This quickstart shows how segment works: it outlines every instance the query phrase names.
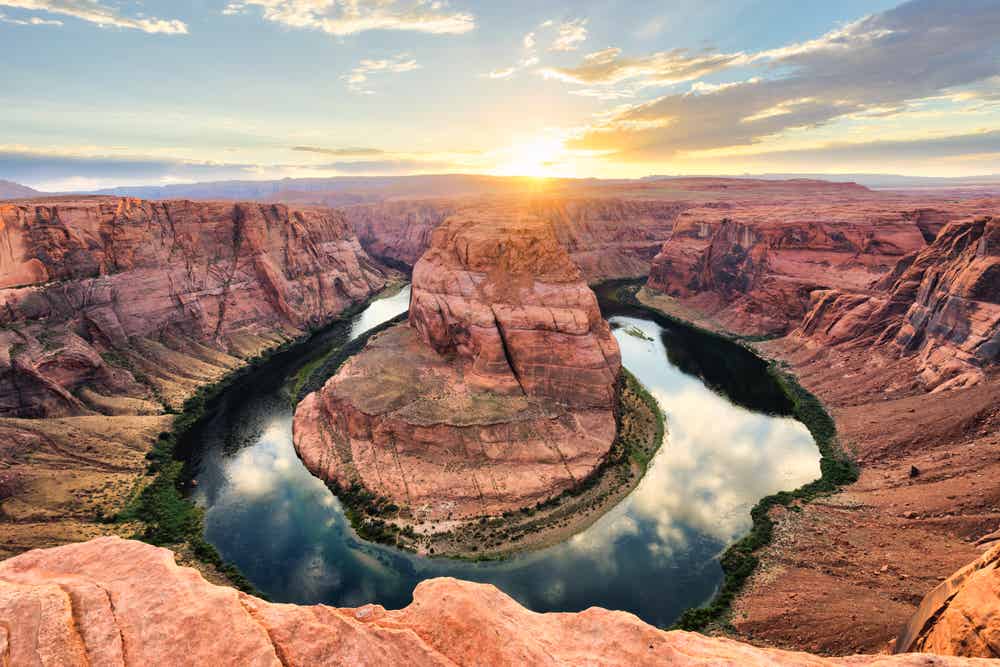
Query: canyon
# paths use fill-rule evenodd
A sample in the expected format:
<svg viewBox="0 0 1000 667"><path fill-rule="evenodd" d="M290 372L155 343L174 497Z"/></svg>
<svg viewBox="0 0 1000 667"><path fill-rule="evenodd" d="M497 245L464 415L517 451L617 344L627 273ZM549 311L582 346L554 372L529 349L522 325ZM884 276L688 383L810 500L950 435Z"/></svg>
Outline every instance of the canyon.
<svg viewBox="0 0 1000 667"><path fill-rule="evenodd" d="M433 230L428 249L414 266L409 321L378 334L319 391L305 398L295 413L295 445L300 457L315 474L344 488L357 484L424 520L467 519L500 514L535 505L573 489L594 472L607 457L616 433L616 385L622 369L618 345L600 314L596 298L546 222L522 210L495 206L462 209Z"/></svg>
<svg viewBox="0 0 1000 667"><path fill-rule="evenodd" d="M34 655L24 633L45 628L44 660L71 665L102 655L170 661L173 648L154 639L177 610L176 634L212 660L218 627L239 638L248 660L380 661L401 655L427 657L427 662L578 663L581 657L613 664L718 661L727 664L966 664L949 658L866 656L826 659L783 649L833 655L915 649L955 655L996 655L996 531L1000 524L1000 383L997 372L1000 245L994 199L875 192L850 184L674 179L581 189L566 196L533 193L385 201L330 210L324 207L67 197L0 203L0 557L0 618L31 622L0 624L0 655ZM650 275L638 298L648 306L738 339L787 368L826 404L836 421L840 443L861 465L861 478L835 495L772 510L774 540L755 555L761 563L733 605L731 639L658 631L625 614L595 610L578 614L532 614L492 587L441 579L421 584L410 607L397 611L271 605L176 567L169 551L97 536L134 530L107 522L146 482L147 454L187 398L258 356L331 321L397 279L389 266L414 273L410 320L378 333L319 390L302 401L295 416L296 448L313 473L342 487L360 486L414 512L412 526L494 515L541 503L572 488L602 464L613 444L620 359L587 283ZM182 591L185 599L162 600L163 590ZM484 628L497 628L496 640L479 639ZM181 562L199 563L179 544ZM117 620L120 601L132 620Z"/></svg>
<svg viewBox="0 0 1000 667"><path fill-rule="evenodd" d="M332 211L294 210L281 205L141 201L124 198L59 198L0 203L0 461L0 499L3 503L1 554L106 531L94 518L117 512L146 467L145 452L188 397L264 352L321 326L384 287L391 273L366 255L343 218Z"/></svg>

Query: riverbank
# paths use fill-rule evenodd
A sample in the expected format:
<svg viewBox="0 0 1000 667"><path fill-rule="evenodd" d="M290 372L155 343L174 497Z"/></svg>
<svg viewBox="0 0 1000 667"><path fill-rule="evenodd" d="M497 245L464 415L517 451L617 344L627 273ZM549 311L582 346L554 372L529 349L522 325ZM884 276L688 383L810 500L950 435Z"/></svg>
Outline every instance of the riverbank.
<svg viewBox="0 0 1000 667"><path fill-rule="evenodd" d="M748 534L727 548L720 559L725 579L709 605L686 611L675 624L675 628L692 631L726 630L730 624L733 602L759 565L758 552L773 543L775 526L772 515L777 508L790 508L794 511L801 511L801 506L819 497L828 495L857 480L858 472L856 465L840 446L834 421L820 401L800 384L784 366L772 360L768 364L768 372L772 375L791 404L791 415L807 427L819 451L821 476L815 481L793 490L782 491L761 499L751 510L752 526ZM750 343L737 336L697 323L685 321L679 313L663 312L664 301L636 283L622 282L617 286L615 297L622 302L646 311L666 324L677 323L698 329L705 335L718 337L756 351Z"/></svg>
<svg viewBox="0 0 1000 667"><path fill-rule="evenodd" d="M913 371L906 360L889 360L864 349L851 352L807 348L783 338L760 341L730 334L771 361L771 365L826 407L840 442L858 464L858 479L807 503L775 504L767 514L770 540L751 553L754 567L717 621L705 626L756 644L835 655L886 650L928 590L981 552L975 541L1000 527L1000 474L1000 378L993 377L983 385L932 396L912 387ZM684 313L671 309L670 298L643 290L637 295L649 308L666 309L666 315L685 320ZM713 329L711 321L694 319L706 328Z"/></svg>
<svg viewBox="0 0 1000 667"><path fill-rule="evenodd" d="M201 385L185 402L169 423L169 428L160 432L145 458L148 462L144 475L135 481L132 493L119 512L102 518L114 535L126 536L159 546L170 546L178 555L181 563L197 568L210 581L228 583L245 592L260 595L256 589L236 567L226 562L215 548L204 537L204 512L185 494L196 483L186 462L197 443L188 442L190 434L197 424L211 414L215 404L223 394L237 386L249 376L272 364L279 364L285 359L299 355L338 327L342 327L374 301L399 290L402 286L393 282L374 297L353 305L323 327L265 350L210 384Z"/></svg>
<svg viewBox="0 0 1000 667"><path fill-rule="evenodd" d="M574 489L529 508L496 516L480 517L470 521L414 522L405 508L400 508L359 488L343 489L331 487L342 503L354 529L364 539L394 546L426 556L476 560L497 559L558 544L586 529L625 498L641 481L650 461L662 445L665 433L664 418L655 400L634 376L624 369L618 385L617 434L604 464ZM345 354L360 348L370 335L352 342L352 350L344 349ZM339 359L330 364L333 371L343 361ZM390 326L391 321L377 330Z"/></svg>

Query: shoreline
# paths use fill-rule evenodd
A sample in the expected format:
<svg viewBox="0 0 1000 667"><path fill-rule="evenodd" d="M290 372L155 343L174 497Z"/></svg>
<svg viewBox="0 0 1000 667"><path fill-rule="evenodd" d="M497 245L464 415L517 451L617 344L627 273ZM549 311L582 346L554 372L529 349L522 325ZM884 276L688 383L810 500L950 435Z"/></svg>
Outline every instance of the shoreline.
<svg viewBox="0 0 1000 667"><path fill-rule="evenodd" d="M649 462L662 446L666 433L665 419L656 401L632 374L624 368L618 386L619 407L615 440L605 462L575 488L533 506L501 515L452 522L441 530L438 524L425 527L402 518L405 511L361 488L342 489L332 484L327 484L341 503L354 531L361 539L402 549L425 557L475 561L498 560L556 545L585 530L614 508L634 490L644 477ZM363 343L367 335L354 341ZM394 508L386 514L385 507Z"/></svg>
<svg viewBox="0 0 1000 667"><path fill-rule="evenodd" d="M212 403L248 375L285 355L299 353L318 337L347 322L375 301L400 289L400 281L389 281L382 290L350 306L326 324L261 352L213 383L201 385L172 416L171 426L161 432L145 456L149 462L118 514L103 519L105 523L118 528L112 534L132 533L131 538L157 546L168 546L178 554L179 562L196 568L210 581L223 582L251 595L266 598L243 574L236 566L226 561L204 537L204 511L190 499L187 492L192 486L188 462L190 451L186 457L179 451L190 431L211 412ZM150 481L143 486L144 479L150 477Z"/></svg>
<svg viewBox="0 0 1000 667"><path fill-rule="evenodd" d="M756 339L713 329L662 310L643 300L639 293L645 289L638 281L608 281L616 289L615 298L671 323L692 327L704 333L745 347L767 363L768 370L792 405L792 416L808 428L819 451L821 477L796 489L781 491L760 499L751 510L752 527L746 535L729 546L719 558L725 579L714 597L704 606L688 609L675 622L671 629L701 632L717 629L734 634L729 621L737 595L742 591L750 578L758 569L759 562L758 553L774 542L775 522L769 515L774 508L799 508L817 498L834 494L858 480L860 472L856 462L839 444L835 421L819 398L804 388L787 363L764 355L751 344Z"/></svg>

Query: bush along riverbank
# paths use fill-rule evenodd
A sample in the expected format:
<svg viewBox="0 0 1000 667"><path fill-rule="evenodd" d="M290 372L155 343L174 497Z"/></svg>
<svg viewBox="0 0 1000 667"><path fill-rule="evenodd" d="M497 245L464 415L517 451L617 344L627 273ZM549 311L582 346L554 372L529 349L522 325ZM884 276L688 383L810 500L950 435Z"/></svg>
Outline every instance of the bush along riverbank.
<svg viewBox="0 0 1000 667"><path fill-rule="evenodd" d="M254 357L213 384L200 386L185 402L174 418L170 430L161 432L148 455L147 475L154 479L131 498L122 511L107 520L119 524L142 524L132 538L159 546L168 546L215 570L241 591L261 596L250 581L234 566L223 559L219 553L204 537L204 511L184 495L192 485L191 472L185 463L184 448L190 449L197 444L187 442L193 430L202 420L211 415L219 398L227 391L272 364L281 364L299 355L319 338L336 327L342 326L368 306L372 299L353 305L331 322L298 338L289 340Z"/></svg>
<svg viewBox="0 0 1000 667"><path fill-rule="evenodd" d="M501 559L516 553L539 549L559 543L586 529L628 495L643 477L651 460L662 445L666 428L663 414L654 398L631 373L624 369L617 388L618 401L616 437L604 462L574 488L532 506L494 516L485 516L463 521L430 526L413 521L410 512L356 484L348 488L331 485L331 490L337 495L354 530L361 538L430 556L480 561ZM340 364L332 358L328 368L334 372ZM335 356L348 356L350 350L346 347Z"/></svg>
<svg viewBox="0 0 1000 667"><path fill-rule="evenodd" d="M761 499L751 510L752 526L749 533L726 550L720 560L724 575L723 583L708 606L687 610L676 622L672 628L691 631L703 631L713 625L725 626L733 601L758 566L757 552L773 541L774 523L769 512L776 506L789 506L796 502L806 503L818 497L831 494L856 481L859 475L858 466L839 444L834 420L818 398L803 387L794 376L779 362L766 359L767 371L790 403L792 416L807 427L819 450L821 477L795 490L779 492ZM752 350L745 338L718 333L697 326L646 305L635 298L641 283L629 281L610 284L616 300L649 313L674 325L694 329L705 335Z"/></svg>

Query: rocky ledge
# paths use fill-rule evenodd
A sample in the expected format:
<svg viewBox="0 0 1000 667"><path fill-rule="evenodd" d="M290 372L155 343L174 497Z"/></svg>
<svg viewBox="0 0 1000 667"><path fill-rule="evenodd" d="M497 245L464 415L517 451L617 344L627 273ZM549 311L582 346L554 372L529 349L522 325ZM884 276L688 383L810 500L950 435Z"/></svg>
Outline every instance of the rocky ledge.
<svg viewBox="0 0 1000 667"><path fill-rule="evenodd" d="M831 659L772 649L757 648L729 640L655 629L631 614L592 608L583 612L538 614L527 610L493 586L440 578L418 584L411 605L395 612L374 604L353 609L275 604L205 581L197 571L177 566L171 551L117 538L101 538L85 543L34 551L0 563L0 656L7 665L81 665L495 665L673 665L808 666L843 665L917 666L988 665L992 662L929 655L865 656ZM969 594L990 594L979 581L965 584ZM997 576L994 569L991 580L995 603Z"/></svg>
<svg viewBox="0 0 1000 667"><path fill-rule="evenodd" d="M430 248L415 266L409 322L379 334L318 391L306 397L295 411L294 445L310 471L342 488L361 488L413 513L413 518L435 521L493 515L537 504L580 484L605 461L615 436L616 384L621 371L620 352L594 296L547 223L521 210L482 208L455 214L433 232Z"/></svg>

